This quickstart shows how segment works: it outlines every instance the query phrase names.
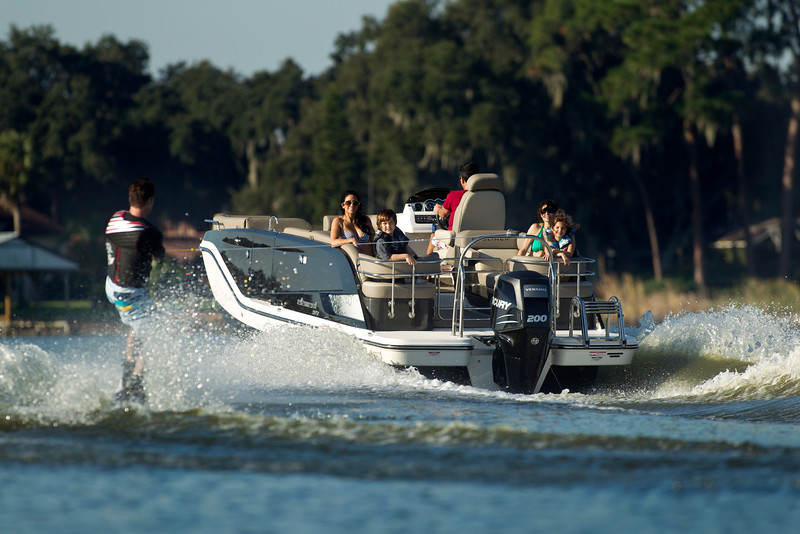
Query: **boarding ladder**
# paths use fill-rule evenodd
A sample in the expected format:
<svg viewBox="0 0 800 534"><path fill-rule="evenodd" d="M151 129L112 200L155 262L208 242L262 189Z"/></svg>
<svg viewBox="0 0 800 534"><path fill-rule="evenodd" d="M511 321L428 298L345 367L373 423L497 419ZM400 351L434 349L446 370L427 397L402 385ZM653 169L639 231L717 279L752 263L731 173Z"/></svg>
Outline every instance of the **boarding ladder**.
<svg viewBox="0 0 800 534"><path fill-rule="evenodd" d="M592 341L602 341L606 343L616 340L622 348L627 345L627 340L624 334L624 320L621 302L615 295L606 301L588 301L576 296L572 300L570 310L570 319L569 336L574 338L574 322L576 318L580 318L581 331L580 335L585 347L590 347ZM587 315L595 315L607 318L601 322L605 327L605 338L596 337L590 338L588 333L587 320ZM612 318L618 334L612 336L611 327Z"/></svg>

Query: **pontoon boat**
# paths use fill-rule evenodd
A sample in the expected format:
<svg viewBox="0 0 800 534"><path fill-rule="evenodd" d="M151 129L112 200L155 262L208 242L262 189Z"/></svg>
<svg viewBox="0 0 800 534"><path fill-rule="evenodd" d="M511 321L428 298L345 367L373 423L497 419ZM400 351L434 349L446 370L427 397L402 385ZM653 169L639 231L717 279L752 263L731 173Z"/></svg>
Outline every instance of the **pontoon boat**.
<svg viewBox="0 0 800 534"><path fill-rule="evenodd" d="M435 238L443 249L411 266L404 262L383 261L359 252L354 246L331 247L329 228L334 215L324 217L321 231L302 219L269 216L217 215L200 244L208 279L216 301L235 319L257 330L278 322L337 328L357 338L375 357L392 366L413 367L426 376L490 389L521 393L583 391L593 387L599 367L629 365L638 346L635 337L626 334L622 306L618 299L596 300L591 280L594 260L575 256L567 267L559 261L516 255L522 239L540 238L505 229L505 203L502 180L495 174L475 174L468 180L465 194L455 212L453 230L436 230ZM412 196L398 215L399 224L420 256L430 237L434 203L440 202L447 190L431 189Z"/></svg>

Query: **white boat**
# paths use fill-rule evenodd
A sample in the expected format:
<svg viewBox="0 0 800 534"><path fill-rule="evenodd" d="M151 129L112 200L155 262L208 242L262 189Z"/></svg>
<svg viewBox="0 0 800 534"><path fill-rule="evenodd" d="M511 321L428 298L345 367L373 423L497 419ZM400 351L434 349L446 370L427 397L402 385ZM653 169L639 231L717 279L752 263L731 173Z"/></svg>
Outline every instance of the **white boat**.
<svg viewBox="0 0 800 534"><path fill-rule="evenodd" d="M523 393L582 391L592 387L600 367L629 365L638 346L635 338L625 333L622 305L616 297L601 302L594 298L592 281L594 260L578 256L568 265L516 254L521 239L536 237L505 229L505 207L502 180L495 174L477 174L468 179L466 192L455 213L453 231L436 230L436 238L444 248L439 255L424 257L413 267L404 262L383 261L358 252L355 246L330 247L330 216L324 217L322 230L313 230L309 221L270 216L216 215L200 246L214 299L236 320L261 331L276 323L291 323L339 329L357 338L375 357L392 366L413 367L426 376L487 389ZM412 196L398 215L399 225L420 252L427 244L434 218L432 206L447 191L435 189Z"/></svg>

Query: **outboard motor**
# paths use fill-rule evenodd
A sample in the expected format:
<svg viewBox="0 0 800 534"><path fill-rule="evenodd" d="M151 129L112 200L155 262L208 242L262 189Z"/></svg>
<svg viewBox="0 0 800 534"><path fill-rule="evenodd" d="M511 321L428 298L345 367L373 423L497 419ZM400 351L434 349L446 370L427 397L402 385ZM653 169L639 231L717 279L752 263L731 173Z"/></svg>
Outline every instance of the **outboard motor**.
<svg viewBox="0 0 800 534"><path fill-rule="evenodd" d="M515 393L534 393L548 355L551 329L552 300L550 282L547 276L533 271L514 271L501 275L497 280L492 297L491 322L497 341L497 347L493 360L493 371L495 383Z"/></svg>

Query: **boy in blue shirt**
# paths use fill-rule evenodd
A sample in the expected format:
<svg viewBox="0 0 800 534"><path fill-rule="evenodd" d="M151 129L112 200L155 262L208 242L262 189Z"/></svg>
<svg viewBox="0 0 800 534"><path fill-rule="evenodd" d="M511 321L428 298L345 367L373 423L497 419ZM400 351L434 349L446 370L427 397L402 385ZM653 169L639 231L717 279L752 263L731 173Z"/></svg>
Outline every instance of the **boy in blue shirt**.
<svg viewBox="0 0 800 534"><path fill-rule="evenodd" d="M377 219L378 231L374 240L376 256L380 259L395 261L404 260L410 265L415 265L417 262L417 256L412 250L408 248L408 239L404 233L397 227L397 218L396 213L392 210L387 208L380 211L377 215Z"/></svg>

